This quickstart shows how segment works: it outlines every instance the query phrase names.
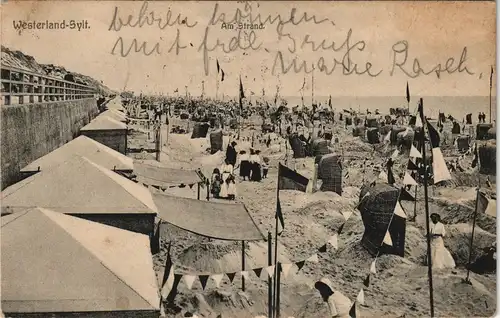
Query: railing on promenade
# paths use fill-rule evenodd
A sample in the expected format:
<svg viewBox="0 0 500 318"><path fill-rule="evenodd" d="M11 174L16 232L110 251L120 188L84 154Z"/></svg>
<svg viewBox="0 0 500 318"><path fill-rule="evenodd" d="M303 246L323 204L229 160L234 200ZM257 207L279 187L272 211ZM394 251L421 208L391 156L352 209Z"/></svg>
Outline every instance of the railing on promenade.
<svg viewBox="0 0 500 318"><path fill-rule="evenodd" d="M1 64L1 105L12 105L32 103L38 103L54 101L76 100L80 99L97 97L97 90L93 87L88 86L54 77L49 76Z"/></svg>

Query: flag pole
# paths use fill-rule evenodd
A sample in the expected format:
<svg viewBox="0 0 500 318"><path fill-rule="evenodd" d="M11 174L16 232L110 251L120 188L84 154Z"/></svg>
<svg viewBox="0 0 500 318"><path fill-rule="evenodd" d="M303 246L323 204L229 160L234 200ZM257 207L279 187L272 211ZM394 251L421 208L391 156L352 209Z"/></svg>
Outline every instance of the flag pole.
<svg viewBox="0 0 500 318"><path fill-rule="evenodd" d="M273 282L272 278L268 277L268 318L272 318L273 310ZM268 266L272 266L272 235L270 231L268 231Z"/></svg>
<svg viewBox="0 0 500 318"><path fill-rule="evenodd" d="M274 262L275 267L274 280L274 287L273 308L273 317L276 317L276 313L279 311L276 307L280 305L277 302L277 298L276 293L278 289L278 282L276 273L277 269L277 266L276 266L278 258L278 223L279 221L277 212L276 210L275 217L275 241ZM276 196L277 200L277 204L278 206L279 198L279 191L280 181L279 170L278 172L278 178Z"/></svg>
<svg viewBox="0 0 500 318"><path fill-rule="evenodd" d="M422 147L421 145L422 153L422 158L424 170L424 193L425 207L426 221L427 253L428 277L429 287L430 307L431 317L434 317L434 310L433 287L432 264L431 249L430 226L429 218L428 189L428 172L426 159L425 134L424 124L421 133L421 139ZM424 99L420 98L421 109L421 113L420 115L423 123L425 121L425 117L423 111L423 100Z"/></svg>
<svg viewBox="0 0 500 318"><path fill-rule="evenodd" d="M490 80L489 100L489 109L490 125L492 121L492 87L493 71L493 67L491 67Z"/></svg>
<svg viewBox="0 0 500 318"><path fill-rule="evenodd" d="M470 273L470 267L472 259L472 252L475 229L476 222L478 209L479 208L480 190L480 170L479 166L480 162L478 157L478 181L477 179L478 185L476 189L476 199L475 208L473 216L473 220L471 234L469 248L469 254L467 268L467 274L465 280L466 283L471 284L469 277ZM475 155L479 156L478 155L477 152Z"/></svg>

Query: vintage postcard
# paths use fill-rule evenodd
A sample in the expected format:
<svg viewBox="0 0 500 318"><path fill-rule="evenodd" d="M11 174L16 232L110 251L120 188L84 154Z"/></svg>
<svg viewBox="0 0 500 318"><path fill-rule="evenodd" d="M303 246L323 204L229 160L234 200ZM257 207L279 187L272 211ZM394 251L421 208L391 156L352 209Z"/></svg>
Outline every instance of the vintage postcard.
<svg viewBox="0 0 500 318"><path fill-rule="evenodd" d="M1 7L1 312L4 317L199 317L211 318L452 317L492 317L497 310L496 257L496 4L492 1L455 2L447 1L338 1L198 1L4 1Z"/></svg>

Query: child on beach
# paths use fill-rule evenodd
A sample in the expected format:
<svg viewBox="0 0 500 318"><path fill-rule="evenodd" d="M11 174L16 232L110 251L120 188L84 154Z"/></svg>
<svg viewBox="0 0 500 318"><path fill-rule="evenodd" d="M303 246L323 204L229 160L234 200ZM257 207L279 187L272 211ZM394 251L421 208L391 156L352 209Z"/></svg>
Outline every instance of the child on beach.
<svg viewBox="0 0 500 318"><path fill-rule="evenodd" d="M221 178L219 169L215 168L212 175L211 190L212 193L214 198L219 198L220 193L221 189Z"/></svg>
<svg viewBox="0 0 500 318"><path fill-rule="evenodd" d="M230 200L235 200L236 194L236 188L235 179L233 175L232 175L227 179L226 184L227 182L227 194L228 194L227 198Z"/></svg>
<svg viewBox="0 0 500 318"><path fill-rule="evenodd" d="M263 159L262 168L262 178L265 179L267 178L267 176L269 168L269 159L268 157L264 157Z"/></svg>

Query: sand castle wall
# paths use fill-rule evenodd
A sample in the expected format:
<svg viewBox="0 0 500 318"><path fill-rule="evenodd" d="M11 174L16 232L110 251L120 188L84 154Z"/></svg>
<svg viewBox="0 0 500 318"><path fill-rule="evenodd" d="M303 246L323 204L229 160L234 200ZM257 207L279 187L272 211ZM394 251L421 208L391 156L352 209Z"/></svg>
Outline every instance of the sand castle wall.
<svg viewBox="0 0 500 318"><path fill-rule="evenodd" d="M79 100L63 101L56 101L43 103L3 106L1 110L1 128L0 132L1 142L1 173L2 189L18 181L19 177L19 170L32 162L77 137L80 129L91 121L98 114L97 101L93 98Z"/></svg>

